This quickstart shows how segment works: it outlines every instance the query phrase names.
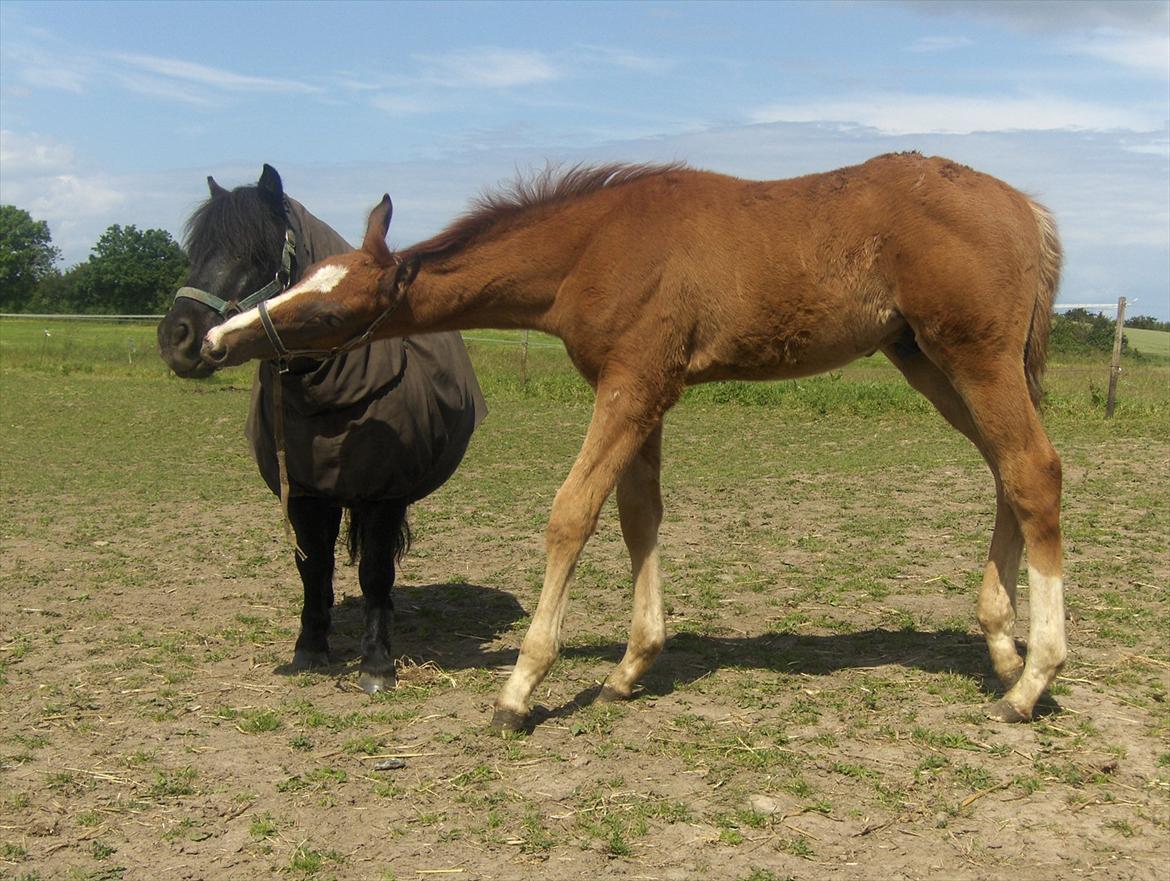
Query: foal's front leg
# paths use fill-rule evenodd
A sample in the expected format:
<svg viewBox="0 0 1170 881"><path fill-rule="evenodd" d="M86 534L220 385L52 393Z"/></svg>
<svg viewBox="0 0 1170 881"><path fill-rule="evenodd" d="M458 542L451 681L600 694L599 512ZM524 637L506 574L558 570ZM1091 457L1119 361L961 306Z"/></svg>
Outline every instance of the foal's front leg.
<svg viewBox="0 0 1170 881"><path fill-rule="evenodd" d="M597 389L597 402L584 445L568 477L556 495L546 533L547 558L546 575L538 603L514 670L495 703L492 726L502 730L519 730L527 724L531 694L547 674L559 652L562 625L567 603L569 582L583 546L595 529L600 509L622 473L653 430L657 430L663 412L674 400L665 398L646 402L644 388L634 394L603 384Z"/></svg>
<svg viewBox="0 0 1170 881"><path fill-rule="evenodd" d="M293 664L294 669L301 670L324 666L329 663L328 635L331 623L331 610L334 600L332 581L334 572L334 549L340 526L341 508L328 500L304 496L295 496L289 499L289 514L299 545L305 552L305 558L296 557L296 564L303 584L304 596L301 618L301 629L295 645Z"/></svg>

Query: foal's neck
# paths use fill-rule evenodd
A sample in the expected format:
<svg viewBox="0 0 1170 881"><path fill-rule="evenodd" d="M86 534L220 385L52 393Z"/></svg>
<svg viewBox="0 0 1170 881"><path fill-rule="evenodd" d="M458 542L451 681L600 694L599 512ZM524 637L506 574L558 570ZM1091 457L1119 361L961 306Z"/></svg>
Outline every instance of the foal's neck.
<svg viewBox="0 0 1170 881"><path fill-rule="evenodd" d="M420 272L410 287L396 324L406 323L405 333L492 328L506 329L521 328L556 333L554 309L559 288L576 263L585 242L585 235L556 224L542 223L520 227L447 252L421 255Z"/></svg>

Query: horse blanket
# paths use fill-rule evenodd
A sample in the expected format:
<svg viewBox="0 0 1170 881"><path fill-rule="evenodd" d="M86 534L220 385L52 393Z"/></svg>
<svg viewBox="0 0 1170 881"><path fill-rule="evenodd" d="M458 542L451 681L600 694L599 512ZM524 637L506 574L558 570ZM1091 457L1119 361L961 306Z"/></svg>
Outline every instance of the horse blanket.
<svg viewBox="0 0 1170 881"><path fill-rule="evenodd" d="M251 406L245 429L259 470L271 490L280 496L274 425L273 383L283 382L285 448L290 495L319 496L342 502L396 500L411 504L436 490L454 473L487 409L464 343L456 331L400 339L382 340L322 362L307 362L307 367L280 374L272 362L260 362L252 391ZM286 197L287 218L296 238L296 271L301 272L322 258L354 249L345 240L294 200Z"/></svg>

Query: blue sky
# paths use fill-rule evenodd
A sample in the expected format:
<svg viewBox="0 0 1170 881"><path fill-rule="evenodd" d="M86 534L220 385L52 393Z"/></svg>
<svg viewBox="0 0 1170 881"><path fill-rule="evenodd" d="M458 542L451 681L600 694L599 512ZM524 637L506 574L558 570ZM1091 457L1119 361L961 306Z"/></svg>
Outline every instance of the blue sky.
<svg viewBox="0 0 1170 881"><path fill-rule="evenodd" d="M0 9L0 198L47 220L67 265L85 259L100 233L112 223L166 228L178 237L186 217L204 196L207 173L226 186L255 182L264 161L279 168L289 192L352 241L359 239L367 211L386 190L396 200L392 241L405 245L441 229L478 191L547 162L677 160L744 177L781 178L855 163L885 151L911 149L945 155L1006 179L1056 212L1067 254L1061 302L1105 303L1122 294L1139 301L1132 312L1170 316L1170 4L1164 1L1040 2L557 3L31 3L6 0Z"/></svg>

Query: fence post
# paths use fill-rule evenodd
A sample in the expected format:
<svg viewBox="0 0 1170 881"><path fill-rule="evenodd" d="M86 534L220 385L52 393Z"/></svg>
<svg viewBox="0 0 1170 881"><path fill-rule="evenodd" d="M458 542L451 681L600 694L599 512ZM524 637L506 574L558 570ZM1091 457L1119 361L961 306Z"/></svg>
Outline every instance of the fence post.
<svg viewBox="0 0 1170 881"><path fill-rule="evenodd" d="M529 330L525 329L523 335L521 369L521 381L522 387L526 387L527 381L527 366L529 346Z"/></svg>
<svg viewBox="0 0 1170 881"><path fill-rule="evenodd" d="M1115 409L1117 384L1121 369L1120 360L1123 337L1124 321L1126 302L1126 298L1123 296L1118 299L1115 335L1112 353L1106 408L1106 418L1112 418Z"/></svg>

